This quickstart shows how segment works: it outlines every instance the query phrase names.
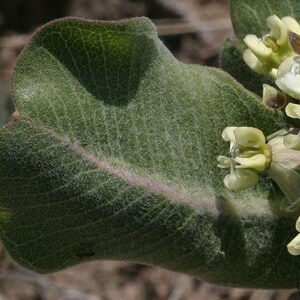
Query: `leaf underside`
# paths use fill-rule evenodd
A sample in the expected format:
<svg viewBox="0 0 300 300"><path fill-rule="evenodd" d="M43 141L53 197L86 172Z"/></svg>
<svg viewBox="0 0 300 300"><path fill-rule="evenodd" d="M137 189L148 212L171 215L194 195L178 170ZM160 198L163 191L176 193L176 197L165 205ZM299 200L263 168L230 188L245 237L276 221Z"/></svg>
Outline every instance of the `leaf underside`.
<svg viewBox="0 0 300 300"><path fill-rule="evenodd" d="M16 109L13 122L0 129L0 159L1 179L0 231L3 243L13 258L26 267L41 272L52 272L87 260L98 259L127 260L159 266L225 285L270 288L295 287L300 279L300 260L286 253L286 244L295 234L293 216L284 216L277 208L284 199L281 192L265 176L255 188L239 192L229 192L222 186L225 173L216 167L216 155L228 153L228 145L219 137L226 126L255 126L269 134L285 126L286 118L263 107L259 101L225 73L213 68L182 64L175 59L158 39L155 28L147 18L139 18L117 22L95 22L66 18L49 23L37 32L19 58L13 77L12 88Z"/></svg>

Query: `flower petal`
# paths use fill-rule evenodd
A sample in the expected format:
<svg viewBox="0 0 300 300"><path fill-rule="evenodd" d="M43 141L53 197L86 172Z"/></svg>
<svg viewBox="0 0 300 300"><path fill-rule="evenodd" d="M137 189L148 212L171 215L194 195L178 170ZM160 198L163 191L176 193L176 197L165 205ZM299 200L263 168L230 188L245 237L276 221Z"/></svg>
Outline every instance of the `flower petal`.
<svg viewBox="0 0 300 300"><path fill-rule="evenodd" d="M254 169L258 171L262 171L266 168L266 164L267 160L264 154L258 154L248 158L239 157L239 156L234 159L234 160L240 164L239 166L236 166L236 168L249 168Z"/></svg>
<svg viewBox="0 0 300 300"><path fill-rule="evenodd" d="M287 249L290 254L295 255L300 255L300 234L299 234L287 245Z"/></svg>
<svg viewBox="0 0 300 300"><path fill-rule="evenodd" d="M285 136L284 135L283 142L286 148L297 150L300 150L300 133L298 134L289 134ZM299 155L300 157L300 153L299 151Z"/></svg>
<svg viewBox="0 0 300 300"><path fill-rule="evenodd" d="M227 127L223 130L222 134L222 138L226 141L235 142L235 138L233 132L237 127Z"/></svg>
<svg viewBox="0 0 300 300"><path fill-rule="evenodd" d="M300 165L300 152L297 150L292 149L288 148L284 145L284 136L277 136L272 139L268 143L271 148L271 150L272 154L271 154L273 162L283 166L288 169L298 169ZM300 180L299 183L300 185ZM300 193L300 188L299 191Z"/></svg>
<svg viewBox="0 0 300 300"><path fill-rule="evenodd" d="M281 20L285 26L286 26L288 30L297 34L300 34L300 26L298 22L293 18L289 16L287 16L281 19Z"/></svg>
<svg viewBox="0 0 300 300"><path fill-rule="evenodd" d="M272 53L273 52L271 48L269 48L263 43L262 39L259 39L256 35L252 34L248 34L244 39L245 44L247 45L249 49L253 52L256 57L261 58L268 58Z"/></svg>
<svg viewBox="0 0 300 300"><path fill-rule="evenodd" d="M300 119L300 105L298 104L292 103L290 103L286 106L285 111L287 115L288 116L292 118L295 118Z"/></svg>
<svg viewBox="0 0 300 300"><path fill-rule="evenodd" d="M274 15L267 18L267 25L271 30L271 35L273 35L276 39L277 44L280 46L288 42L288 34L286 25L280 20L278 16Z"/></svg>
<svg viewBox="0 0 300 300"><path fill-rule="evenodd" d="M262 131L256 128L252 127L238 127L233 131L236 142L237 143L241 146L246 147L250 147L259 148L265 145L265 139L264 135Z"/></svg>
<svg viewBox="0 0 300 300"><path fill-rule="evenodd" d="M223 130L222 134L222 138L226 141L230 141L230 153L233 149L235 144L235 138L233 132L237 127L227 127Z"/></svg>
<svg viewBox="0 0 300 300"><path fill-rule="evenodd" d="M275 82L278 87L284 92L290 96L297 99L300 99L300 56L294 56L292 59L292 63L289 71L284 70L290 62L292 58L289 58L283 62L280 66L278 70L278 76L276 81ZM284 68L282 67L284 64Z"/></svg>
<svg viewBox="0 0 300 300"><path fill-rule="evenodd" d="M300 231L300 217L299 217L296 222L296 229L299 233Z"/></svg>
<svg viewBox="0 0 300 300"><path fill-rule="evenodd" d="M299 203L300 195L300 188L299 190L300 182L300 175L297 171L292 168L286 166L286 165L282 164L272 161L268 170L269 175L277 184L281 190L285 195L288 201L289 205L286 211L292 211L300 207L300 201Z"/></svg>
<svg viewBox="0 0 300 300"><path fill-rule="evenodd" d="M249 169L240 169L238 170L234 170L229 174L225 176L224 181L225 186L229 189L234 190L243 189L256 185L259 179L258 173L254 171Z"/></svg>
<svg viewBox="0 0 300 300"><path fill-rule="evenodd" d="M218 167L223 168L230 168L232 164L232 159L228 157L220 155L220 156L217 157L218 163L219 161Z"/></svg>
<svg viewBox="0 0 300 300"><path fill-rule="evenodd" d="M267 74L271 72L272 70L272 66L269 66L262 63L255 55L250 49L246 49L243 53L243 59L248 66L250 68L254 71L260 74Z"/></svg>

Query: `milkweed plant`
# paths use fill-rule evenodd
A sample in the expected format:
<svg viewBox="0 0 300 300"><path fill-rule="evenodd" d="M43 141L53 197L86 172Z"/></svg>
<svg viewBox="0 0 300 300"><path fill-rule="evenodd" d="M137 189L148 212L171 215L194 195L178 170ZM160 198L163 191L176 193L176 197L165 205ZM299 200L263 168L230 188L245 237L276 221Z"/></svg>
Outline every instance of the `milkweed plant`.
<svg viewBox="0 0 300 300"><path fill-rule="evenodd" d="M216 284L252 288L294 288L300 283L300 233L300 185L300 0L229 0L232 22L237 38L233 41L225 40L220 55L221 68L185 64L177 60L159 39L157 28L147 17L116 21L96 21L69 17L52 21L36 31L18 58L12 77L11 90L15 108L11 122L0 127L0 235L3 245L14 260L25 267L41 273L54 272L82 262L100 259L123 260L158 266L197 277Z"/></svg>

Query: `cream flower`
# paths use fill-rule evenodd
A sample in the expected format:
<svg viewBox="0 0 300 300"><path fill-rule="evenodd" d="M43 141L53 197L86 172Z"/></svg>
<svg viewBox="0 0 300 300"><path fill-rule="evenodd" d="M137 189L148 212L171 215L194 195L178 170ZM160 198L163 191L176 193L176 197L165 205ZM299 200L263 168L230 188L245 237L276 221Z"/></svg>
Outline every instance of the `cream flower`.
<svg viewBox="0 0 300 300"><path fill-rule="evenodd" d="M230 157L222 156L218 156L219 168L230 168L230 174L226 175L224 181L225 186L229 189L234 190L247 188L253 186L257 183L261 172L266 171L271 179L275 181L285 195L287 199L285 210L290 211L300 208L300 129L292 129L288 131L282 130L268 137L268 144L266 141L264 134L258 129L251 127L228 127L223 130L222 136L224 140L230 142Z"/></svg>
<svg viewBox="0 0 300 300"><path fill-rule="evenodd" d="M258 182L259 178L258 174L267 168L270 161L270 152L269 147L266 143L263 133L258 129L251 127L228 127L223 130L222 134L223 140L230 142L230 151L231 157L222 156L218 156L217 160L219 162L218 166L221 168L230 168L230 174L226 175L224 179L224 183L227 188L234 190L247 188L253 186Z"/></svg>
<svg viewBox="0 0 300 300"><path fill-rule="evenodd" d="M290 56L295 54L289 38L290 32L297 34L300 34L300 26L297 21L289 16L287 16L281 19L276 15L272 15L267 18L266 22L270 32L259 39L256 35L250 34L245 37L244 41L248 48L243 52L243 58L246 64L253 70L258 73L265 74L269 74L275 78L277 74L276 70L282 62Z"/></svg>

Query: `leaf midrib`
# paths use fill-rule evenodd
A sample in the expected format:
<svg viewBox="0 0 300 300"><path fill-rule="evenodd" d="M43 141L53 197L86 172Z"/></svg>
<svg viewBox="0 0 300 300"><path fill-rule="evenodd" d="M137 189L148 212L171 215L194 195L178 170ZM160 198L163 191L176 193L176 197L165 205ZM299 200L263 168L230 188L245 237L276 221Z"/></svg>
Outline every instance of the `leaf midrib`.
<svg viewBox="0 0 300 300"><path fill-rule="evenodd" d="M20 123L24 123L35 129L36 129L58 141L60 143L66 146L72 151L79 155L82 159L87 161L97 167L97 169L107 172L129 183L135 187L144 189L151 194L162 196L171 201L192 205L198 209L211 211L215 210L214 199L205 197L199 194L188 193L184 191L181 191L162 182L159 182L145 177L139 176L130 170L114 165L107 160L98 158L93 154L87 151L86 149L75 142L70 140L67 136L62 136L50 129L29 119L20 116L19 112L14 112L14 121L1 128L5 130Z"/></svg>

